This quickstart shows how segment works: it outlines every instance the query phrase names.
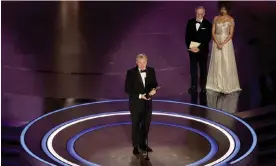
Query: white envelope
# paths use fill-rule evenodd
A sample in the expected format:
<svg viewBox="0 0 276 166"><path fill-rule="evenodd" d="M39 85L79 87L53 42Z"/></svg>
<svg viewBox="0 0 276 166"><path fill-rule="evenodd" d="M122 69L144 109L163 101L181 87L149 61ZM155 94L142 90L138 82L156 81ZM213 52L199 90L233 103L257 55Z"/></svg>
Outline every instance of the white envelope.
<svg viewBox="0 0 276 166"><path fill-rule="evenodd" d="M191 42L189 48L198 47L201 43L196 42L192 41Z"/></svg>

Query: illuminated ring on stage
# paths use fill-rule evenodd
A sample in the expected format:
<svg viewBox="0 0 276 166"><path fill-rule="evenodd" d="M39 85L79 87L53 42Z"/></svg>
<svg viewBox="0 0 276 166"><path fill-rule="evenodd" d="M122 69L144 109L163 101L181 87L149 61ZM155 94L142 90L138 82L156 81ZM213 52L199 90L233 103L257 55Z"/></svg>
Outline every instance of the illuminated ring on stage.
<svg viewBox="0 0 276 166"><path fill-rule="evenodd" d="M33 120L29 123L26 126L23 130L20 136L20 142L24 150L31 156L39 161L49 165L54 166L55 165L51 163L38 156L31 151L27 146L25 142L25 136L28 130L33 124L42 119L48 116L62 111L66 111L72 108L76 108L78 107L90 105L107 103L118 102L126 102L129 100L125 99L119 99L115 100L106 100L88 103L85 103L71 106L56 110L43 115ZM233 161L230 162L230 164L234 164L242 160L252 153L255 148L257 144L257 136L255 132L251 126L247 123L241 119L229 113L217 109L211 108L204 106L185 102L168 100L152 100L155 102L171 103L176 104L187 105L194 106L207 109L218 112L233 118L234 119L238 121L247 127L250 132L252 136L252 143L248 151L238 158Z"/></svg>
<svg viewBox="0 0 276 166"><path fill-rule="evenodd" d="M200 165L205 163L214 157L217 152L218 148L218 146L215 140L210 136L208 134L194 128L186 126L176 124L172 124L159 122L151 122L151 124L158 125L163 125L173 127L175 127L191 131L192 132L194 132L204 137L209 143L211 147L211 148L208 154L203 158L195 162L188 165L189 166L195 166ZM130 122L122 122L118 123L115 123L104 125L93 127L82 131L77 134L70 139L67 144L67 150L72 157L86 165L93 166L100 166L87 160L78 155L74 148L75 144L76 141L82 136L90 132L94 132L93 131L102 129L107 127L111 127L123 125L129 125L132 123Z"/></svg>
<svg viewBox="0 0 276 166"><path fill-rule="evenodd" d="M43 150L47 155L49 157L55 161L59 163L64 165L64 164L73 166L77 166L77 164L73 163L72 162L65 159L56 152L52 146L53 140L58 133L68 127L81 122L93 119L113 116L124 115L128 115L131 113L128 111L121 111L119 112L111 112L103 113L82 117L69 121L63 123L50 130L43 138L42 141L42 148ZM175 117L187 119L192 120L206 124L220 131L228 138L229 142L229 148L227 152L220 158L208 164L206 166L213 165L220 163L225 163L233 158L238 153L240 146L240 142L237 136L229 129L222 125L212 121L202 118L196 117L194 116L181 114L168 112L161 112L155 111L151 114L155 115L159 115Z"/></svg>

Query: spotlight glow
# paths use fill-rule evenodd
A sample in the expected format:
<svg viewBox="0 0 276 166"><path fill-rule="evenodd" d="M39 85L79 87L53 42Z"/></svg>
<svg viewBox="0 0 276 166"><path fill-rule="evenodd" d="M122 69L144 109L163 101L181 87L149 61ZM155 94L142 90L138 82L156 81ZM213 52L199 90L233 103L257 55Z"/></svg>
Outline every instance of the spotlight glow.
<svg viewBox="0 0 276 166"><path fill-rule="evenodd" d="M63 108L50 112L39 117L33 120L29 123L26 126L23 130L20 136L20 142L24 150L31 156L39 161L52 166L56 166L55 165L51 163L40 157L32 151L29 148L26 144L25 139L26 134L31 127L37 122L43 119L44 118L48 117L51 115L55 115L53 114L69 111L71 110L69 109L85 106L93 105L98 104L102 104L118 102L128 102L128 99L115 99L111 100L105 100L87 103L79 104ZM180 101L166 100L152 100L155 102L168 103L184 105L193 106L210 110L230 117L241 123L248 129L251 134L252 138L252 142L249 149L244 153L233 161L230 162L230 164L234 164L240 162L252 153L256 147L257 143L257 136L255 132L251 126L247 123L241 119L231 114L224 111L196 104L189 103ZM234 153L230 156L235 157ZM229 158L224 161L230 160Z"/></svg>
<svg viewBox="0 0 276 166"><path fill-rule="evenodd" d="M66 124L58 128L50 134L50 135L47 141L47 145L49 152L54 156L48 156L52 158L54 157L59 160L55 160L56 161L62 161L64 165L65 164L73 166L79 166L79 165L67 160L61 156L54 150L53 145L53 141L56 135L63 130L69 127L78 123L83 122L89 120L100 118L115 116L124 115L128 115L131 113L128 111L125 111L121 112L117 112L105 113L94 115L89 116L81 118ZM220 158L212 162L207 164L207 166L211 166L222 162L226 159L234 152L235 146L235 142L233 136L220 126L213 123L208 120L204 120L201 118L194 117L192 116L179 114L175 113L161 112L153 112L153 115L166 116L181 118L192 120L208 125L220 131L221 132L228 138L229 142L229 148L227 152Z"/></svg>

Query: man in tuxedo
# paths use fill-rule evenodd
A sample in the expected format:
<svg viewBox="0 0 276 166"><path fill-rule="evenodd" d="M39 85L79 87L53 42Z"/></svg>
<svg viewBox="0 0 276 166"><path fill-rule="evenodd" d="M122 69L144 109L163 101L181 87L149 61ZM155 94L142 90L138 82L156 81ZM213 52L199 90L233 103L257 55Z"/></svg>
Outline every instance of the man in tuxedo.
<svg viewBox="0 0 276 166"><path fill-rule="evenodd" d="M156 89L158 85L155 74L155 69L147 66L147 56L144 54L138 54L136 58L136 62L137 66L133 68L128 70L127 73L125 83L125 91L129 97L129 107L131 115L132 125L132 134L133 154L135 155L139 154L139 149L143 152L152 152L152 149L148 146L146 142L149 130L151 120L152 112L152 102L151 97L156 94Z"/></svg>
<svg viewBox="0 0 276 166"><path fill-rule="evenodd" d="M201 92L206 92L205 86L206 86L208 68L207 70L207 64L209 49L209 43L211 39L212 33L212 25L208 20L204 19L205 14L205 10L204 7L200 6L195 9L196 14L196 18L190 19L187 24L186 29L186 34L185 39L188 50L189 51L190 65L191 87L189 88L189 92L196 92L197 90L198 76L198 69L197 65L199 64L200 72L200 84ZM191 41L200 43L199 47L190 48L190 43L193 42Z"/></svg>

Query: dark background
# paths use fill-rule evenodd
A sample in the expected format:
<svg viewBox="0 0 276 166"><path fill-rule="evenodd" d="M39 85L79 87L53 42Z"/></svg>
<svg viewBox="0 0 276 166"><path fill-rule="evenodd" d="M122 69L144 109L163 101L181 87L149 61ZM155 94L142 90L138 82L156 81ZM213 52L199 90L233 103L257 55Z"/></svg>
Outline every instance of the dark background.
<svg viewBox="0 0 276 166"><path fill-rule="evenodd" d="M189 71L189 60L184 41L186 21L194 16L195 6L202 5L206 8L206 18L212 21L213 17L218 14L218 2L2 2L2 51L2 119L28 121L42 114L45 103L44 98L70 98L93 99L126 98L123 88L126 70L134 66L137 53L146 53L149 58L149 65L156 68L158 79L163 88L158 95L159 98L172 99L187 95L187 91L190 82ZM235 19L236 25L234 39L234 44L239 75L242 91L241 95L243 99L239 107L239 111L245 110L269 104L275 101L276 63L275 48L276 30L276 2L236 2L230 2L231 14Z"/></svg>

